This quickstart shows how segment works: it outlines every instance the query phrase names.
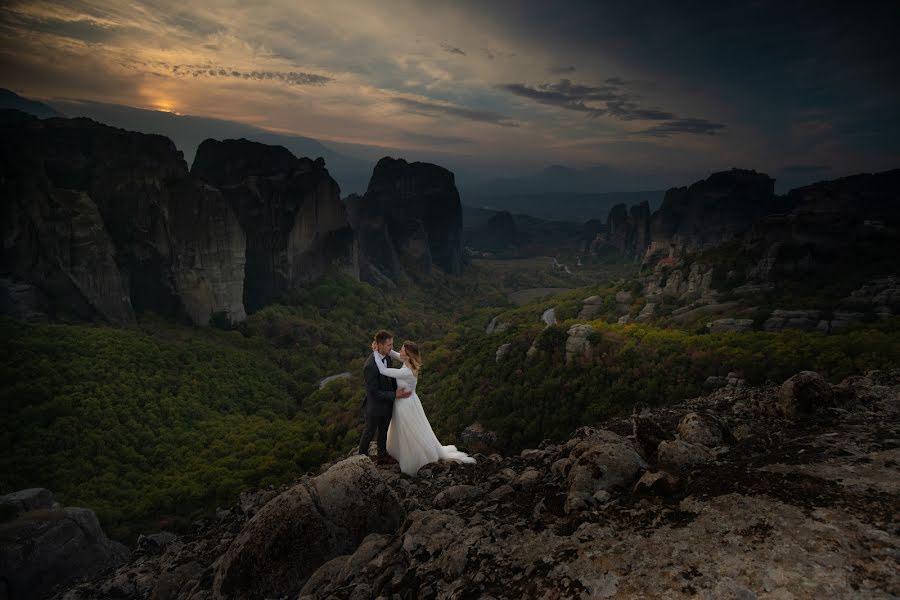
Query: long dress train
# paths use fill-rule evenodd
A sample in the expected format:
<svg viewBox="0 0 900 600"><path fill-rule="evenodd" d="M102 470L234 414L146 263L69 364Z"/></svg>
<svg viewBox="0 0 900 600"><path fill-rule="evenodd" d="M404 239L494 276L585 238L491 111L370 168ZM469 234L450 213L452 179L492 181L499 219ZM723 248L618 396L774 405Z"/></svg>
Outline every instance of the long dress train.
<svg viewBox="0 0 900 600"><path fill-rule="evenodd" d="M381 355L375 352L375 362L381 374L397 379L398 389L409 389L412 393L409 397L396 399L387 433L387 452L397 460L402 472L408 475L415 475L423 465L443 459L466 463L477 463L475 459L453 445L442 445L437 438L426 416L420 400L416 392L417 378L410 368L405 365L401 369L390 368L383 364ZM390 356L399 360L399 354L392 350Z"/></svg>

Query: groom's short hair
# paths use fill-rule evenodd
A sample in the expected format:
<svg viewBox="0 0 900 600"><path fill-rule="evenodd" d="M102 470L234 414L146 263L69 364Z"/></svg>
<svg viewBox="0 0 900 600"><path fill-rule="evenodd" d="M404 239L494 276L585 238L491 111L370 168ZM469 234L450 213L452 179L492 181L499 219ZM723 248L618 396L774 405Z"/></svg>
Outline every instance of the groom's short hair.
<svg viewBox="0 0 900 600"><path fill-rule="evenodd" d="M392 333L386 330L379 330L375 335L374 339L376 343L380 344L384 344L388 340L394 337Z"/></svg>

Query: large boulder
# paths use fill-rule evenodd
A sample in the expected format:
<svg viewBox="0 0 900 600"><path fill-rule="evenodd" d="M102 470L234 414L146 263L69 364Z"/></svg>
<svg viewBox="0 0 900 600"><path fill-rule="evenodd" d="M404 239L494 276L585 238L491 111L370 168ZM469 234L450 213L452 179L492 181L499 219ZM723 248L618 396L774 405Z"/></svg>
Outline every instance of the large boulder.
<svg viewBox="0 0 900 600"><path fill-rule="evenodd" d="M42 488L30 488L8 494L0 497L0 507L3 507L4 513L12 517L25 512L41 509L47 509L54 508L54 502L52 493L48 489Z"/></svg>
<svg viewBox="0 0 900 600"><path fill-rule="evenodd" d="M714 454L709 448L702 444L689 442L680 439L663 441L659 444L657 452L658 462L662 468L676 472L685 472L710 461L714 459Z"/></svg>
<svg viewBox="0 0 900 600"><path fill-rule="evenodd" d="M498 437L497 432L486 429L480 422L475 422L466 427L460 434L461 441L467 446L474 444L489 447L497 443Z"/></svg>
<svg viewBox="0 0 900 600"><path fill-rule="evenodd" d="M16 507L22 512L0 527L0 597L19 600L42 599L54 586L67 584L81 578L90 577L123 563L129 556L129 550L122 544L107 538L94 512L85 508L71 507L62 508L52 500L52 495L43 488L25 490L0 497L0 504Z"/></svg>
<svg viewBox="0 0 900 600"><path fill-rule="evenodd" d="M678 438L692 444L700 444L711 447L720 446L731 439L731 434L728 428L721 418L707 413L690 412L682 418L677 427Z"/></svg>
<svg viewBox="0 0 900 600"><path fill-rule="evenodd" d="M229 547L216 568L213 590L217 598L240 598L273 597L297 593L312 574L327 561L338 556L352 553L363 539L371 533L394 533L406 516L397 496L387 485L368 457L360 455L339 462L314 479L296 485L267 503L246 525Z"/></svg>
<svg viewBox="0 0 900 600"><path fill-rule="evenodd" d="M500 333L506 330L510 327L510 323L504 322L500 320L499 316L494 316L488 324L485 331L487 334Z"/></svg>
<svg viewBox="0 0 900 600"><path fill-rule="evenodd" d="M569 454L564 464L554 463L553 470L566 476L567 496L564 510L568 513L588 508L592 505L594 496L598 491L608 491L618 488L624 488L631 484L644 469L648 466L636 449L627 439L610 431L589 429L584 431L582 437L574 437L566 444Z"/></svg>
<svg viewBox="0 0 900 600"><path fill-rule="evenodd" d="M595 331L591 325L581 324L576 324L569 328L567 335L568 335L565 346L566 352L566 362L570 363L577 360L591 361L593 357L591 338Z"/></svg>
<svg viewBox="0 0 900 600"><path fill-rule="evenodd" d="M495 362L499 363L505 359L509 354L512 344L510 343L504 343L498 347L495 353Z"/></svg>
<svg viewBox="0 0 900 600"><path fill-rule="evenodd" d="M592 320L603 311L604 297L596 295L586 298L583 302L583 306L576 319L583 321Z"/></svg>
<svg viewBox="0 0 900 600"><path fill-rule="evenodd" d="M822 407L829 406L833 398L833 391L831 385L818 373L811 371L802 371L784 382L780 388L779 403L781 410L785 416L796 416L802 414L810 414Z"/></svg>

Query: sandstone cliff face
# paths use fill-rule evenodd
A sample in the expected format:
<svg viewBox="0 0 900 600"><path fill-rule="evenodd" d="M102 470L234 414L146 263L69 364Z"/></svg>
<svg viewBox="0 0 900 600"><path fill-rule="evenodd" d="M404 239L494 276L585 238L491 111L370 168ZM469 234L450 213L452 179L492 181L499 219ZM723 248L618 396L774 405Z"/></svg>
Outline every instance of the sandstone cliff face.
<svg viewBox="0 0 900 600"><path fill-rule="evenodd" d="M352 274L356 273L355 242L335 183L321 163L293 157L286 149L241 141L216 142L209 140L198 149L197 175L190 174L181 154L168 138L109 127L84 118L38 120L18 111L0 111L0 127L3 133L0 191L2 195L4 247L0 256L1 309L19 316L129 323L137 312L148 310L206 325L213 313L223 313L230 321L238 321L282 292L314 280L335 263Z"/></svg>
<svg viewBox="0 0 900 600"><path fill-rule="evenodd" d="M763 293L770 296L766 302L778 302L781 285L789 283L795 291L790 306L777 306L765 321L763 329L802 328L830 333L872 318L888 318L900 311L900 305L881 299L859 303L850 293L866 286L874 286L897 273L895 256L900 252L900 169L882 173L857 175L795 189L784 196L773 196L768 177L747 170L719 173L688 188L671 189L661 209L654 214L650 242L644 254L643 293L649 303L663 302L682 306L671 312L673 319L683 323L700 316L732 318L709 327L746 329L744 322L735 324L733 317L749 318ZM607 230L620 233L614 243L627 250L627 220L622 206L610 216ZM731 297L726 303L716 300L723 292ZM817 293L825 286L831 295ZM807 295L801 304L798 293ZM803 312L803 316L781 314Z"/></svg>
<svg viewBox="0 0 900 600"><path fill-rule="evenodd" d="M644 201L627 209L625 204L614 205L610 210L605 228L596 245L613 247L623 256L630 260L639 260L649 244L650 224L651 216L648 202Z"/></svg>
<svg viewBox="0 0 900 600"><path fill-rule="evenodd" d="M246 316L243 295L246 267L246 240L244 231L233 209L217 189L187 179L175 188L174 200L169 210L170 224L176 235L176 242L173 249L172 268L175 287L186 312L193 323L206 324L213 313L222 312L232 322L242 321Z"/></svg>
<svg viewBox="0 0 900 600"><path fill-rule="evenodd" d="M363 279L375 283L385 283L385 278L396 281L408 272L428 274L433 265L450 274L460 274L462 269L462 209L453 173L437 165L385 157L377 162L365 196L348 198L348 209L360 244L360 268Z"/></svg>
<svg viewBox="0 0 900 600"><path fill-rule="evenodd" d="M35 287L36 311L52 317L83 319L101 318L115 323L134 320L132 297L138 298L139 308L149 301L156 305L167 303L174 297L170 279L160 276L159 269L170 247L161 214L168 200L163 181L186 174L186 168L170 141L158 136L145 136L99 125L87 119L50 119L42 121L15 111L3 111L2 201L4 206L2 270L12 279Z"/></svg>
<svg viewBox="0 0 900 600"><path fill-rule="evenodd" d="M785 199L786 211L759 219L745 237L744 243L756 256L758 262L751 276L753 280L764 281L774 276L825 270L842 261L855 261L862 265L885 260L887 254L900 251L900 169L877 174L864 174L818 183L791 191Z"/></svg>
<svg viewBox="0 0 900 600"><path fill-rule="evenodd" d="M267 145L243 140L205 140L198 148L192 172L197 179L216 188L234 214L246 237L246 262L243 300L245 309L252 312L273 301L282 293L321 277L329 265L335 264L350 274L357 275L356 245L337 184L324 167L324 161L295 157L284 147Z"/></svg>
<svg viewBox="0 0 900 600"><path fill-rule="evenodd" d="M757 219L774 211L778 203L774 194L774 180L766 175L750 170L731 169L731 171L719 172L686 188L673 188L667 191L662 206L653 215L650 226L650 246L647 254L660 251L666 252L671 248L678 252L697 249L730 240L747 231Z"/></svg>

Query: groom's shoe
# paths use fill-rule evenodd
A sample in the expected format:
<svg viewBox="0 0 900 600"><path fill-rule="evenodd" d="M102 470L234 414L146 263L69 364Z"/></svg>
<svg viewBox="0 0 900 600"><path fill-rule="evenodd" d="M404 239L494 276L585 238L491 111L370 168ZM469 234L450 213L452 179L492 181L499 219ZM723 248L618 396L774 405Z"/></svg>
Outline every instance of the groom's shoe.
<svg viewBox="0 0 900 600"><path fill-rule="evenodd" d="M390 455L385 455L384 460L385 464L398 464L398 462L395 458Z"/></svg>

